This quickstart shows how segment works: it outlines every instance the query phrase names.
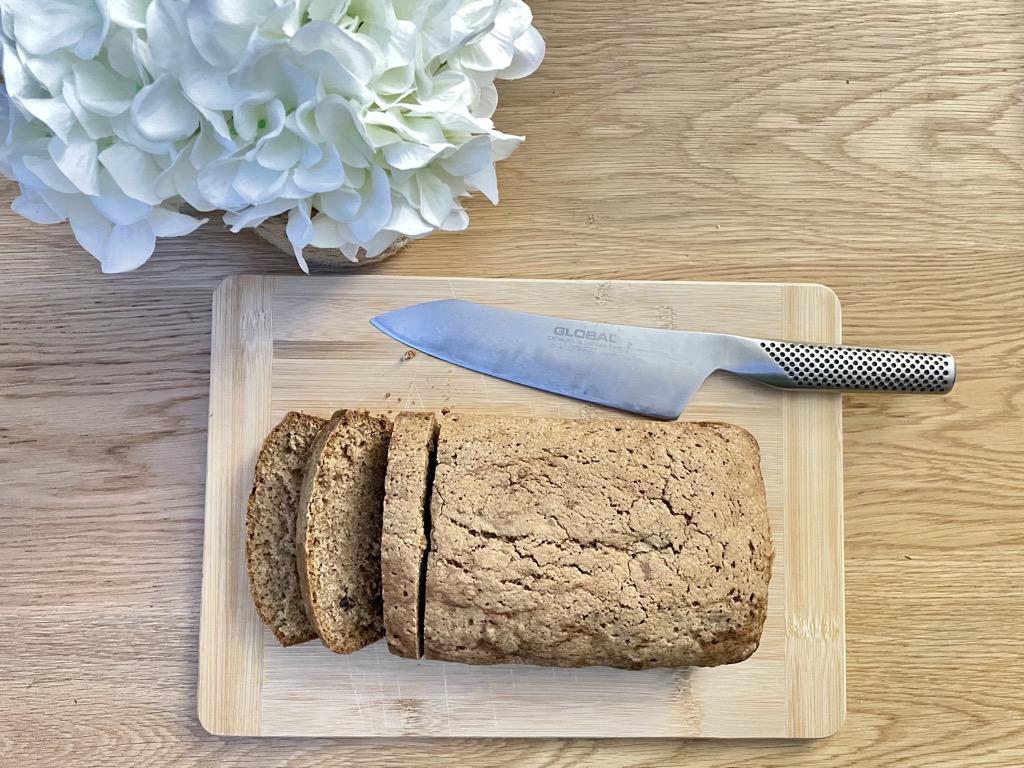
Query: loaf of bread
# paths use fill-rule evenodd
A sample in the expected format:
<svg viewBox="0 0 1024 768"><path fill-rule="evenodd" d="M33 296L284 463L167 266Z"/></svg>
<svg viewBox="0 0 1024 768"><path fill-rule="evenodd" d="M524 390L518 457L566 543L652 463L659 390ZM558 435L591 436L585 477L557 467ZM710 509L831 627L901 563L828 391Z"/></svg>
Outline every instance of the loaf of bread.
<svg viewBox="0 0 1024 768"><path fill-rule="evenodd" d="M361 411L339 410L320 431L313 445L300 495L295 541L300 588L307 611L324 645L336 653L351 653L383 637L383 611L381 593L380 554L382 511L390 422Z"/></svg>
<svg viewBox="0 0 1024 768"><path fill-rule="evenodd" d="M757 648L765 618L773 553L757 442L748 432L730 425L677 422L527 419L452 415L442 418L430 508L431 528L425 583L423 650L425 658L474 664L517 663L567 667L596 665L628 669L718 665L743 661Z"/></svg>
<svg viewBox="0 0 1024 768"><path fill-rule="evenodd" d="M304 608L296 563L295 537L299 497L313 443L326 419L291 411L267 436L258 455L246 516L246 548L249 582L257 613L282 645L288 646L316 639L317 633Z"/></svg>
<svg viewBox="0 0 1024 768"><path fill-rule="evenodd" d="M401 413L395 418L388 454L381 547L381 566L385 632L389 650L395 655L415 659L422 655L421 581L425 568L427 500L431 484L432 462L437 440L437 422L433 413Z"/></svg>
<svg viewBox="0 0 1024 768"><path fill-rule="evenodd" d="M337 411L329 422L293 412L268 436L257 464L247 518L249 574L258 613L284 645L319 637L333 652L350 653L385 636L392 654L472 664L518 663L565 667L604 666L628 669L718 665L743 661L757 649L766 617L773 553L758 444L748 432L727 424L612 420L569 420L402 413L392 422L360 411Z"/></svg>

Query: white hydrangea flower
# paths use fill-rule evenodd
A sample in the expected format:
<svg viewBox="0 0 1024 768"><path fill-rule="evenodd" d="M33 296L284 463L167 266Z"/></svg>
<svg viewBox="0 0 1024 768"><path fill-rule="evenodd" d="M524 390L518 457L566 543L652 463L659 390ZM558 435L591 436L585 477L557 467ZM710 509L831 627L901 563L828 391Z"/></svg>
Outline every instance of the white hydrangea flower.
<svg viewBox="0 0 1024 768"><path fill-rule="evenodd" d="M0 15L5 90L0 91L1 171L22 186L14 210L41 224L69 220L79 242L109 271L133 270L151 255L156 238L186 234L205 221L177 212L184 202L199 212L221 210L233 231L257 226L271 216L288 214L288 236L301 266L306 245L339 248L350 258L377 256L401 236L417 238L438 230L462 230L469 224L459 199L477 190L498 203L494 162L507 158L523 138L498 132L491 119L497 103L494 79L524 77L539 67L545 48L523 0L5 0Z"/></svg>

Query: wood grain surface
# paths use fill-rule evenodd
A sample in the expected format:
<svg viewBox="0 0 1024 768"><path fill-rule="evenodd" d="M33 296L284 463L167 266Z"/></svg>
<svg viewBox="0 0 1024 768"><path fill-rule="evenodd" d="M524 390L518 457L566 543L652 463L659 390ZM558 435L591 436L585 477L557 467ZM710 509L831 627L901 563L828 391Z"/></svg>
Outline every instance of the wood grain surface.
<svg viewBox="0 0 1024 768"><path fill-rule="evenodd" d="M473 205L471 231L422 242L374 270L389 274L823 282L835 289L844 306L844 339L860 344L937 348L957 355L960 382L948 398L847 396L844 407L848 714L843 730L826 741L790 744L620 740L397 741L221 739L204 734L195 714L212 290L227 274L295 271L292 263L255 237L232 236L214 227L178 242L162 243L152 261L134 275L103 277L65 229L34 226L5 211L0 216L0 765L7 766L434 765L507 766L1017 766L1024 762L1024 575L1024 368L1024 6L1017 0L812 0L711 2L545 0L534 8L550 54L537 76L502 85L498 126L530 138L500 170L502 206Z"/></svg>

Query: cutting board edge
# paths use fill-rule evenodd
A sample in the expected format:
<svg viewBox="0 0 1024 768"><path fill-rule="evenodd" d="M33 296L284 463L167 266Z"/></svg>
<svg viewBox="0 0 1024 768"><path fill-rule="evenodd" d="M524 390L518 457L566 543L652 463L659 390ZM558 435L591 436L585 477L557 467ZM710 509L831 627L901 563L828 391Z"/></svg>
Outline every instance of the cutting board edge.
<svg viewBox="0 0 1024 768"><path fill-rule="evenodd" d="M596 285L607 284L630 285L636 284L649 285L708 285L747 288L751 287L810 288L821 291L825 300L834 303L837 309L841 306L839 298L833 289L823 283L812 281L788 281L768 280L732 281L671 279L644 280L580 278L567 279L555 278L504 277L481 278L458 276L370 274L278 274L241 273L226 276L218 285L214 292L224 291L233 284L264 280L274 285L291 282L322 281L335 281L414 282L487 283L591 284Z"/></svg>
<svg viewBox="0 0 1024 768"><path fill-rule="evenodd" d="M215 290L212 301L211 366L209 398L203 552L199 642L199 677L197 685L197 716L202 727L214 736L258 735L261 723L262 650L263 628L250 598L245 560L244 512L241 527L224 524L225 518L233 522L236 510L245 508L251 483L251 473L224 478L210 458L235 447L228 435L244 435L238 442L251 448L245 466L252 467L264 436L270 429L272 338L273 278L247 275L245 280L225 279ZM234 621L223 622L225 613ZM240 403L235 393L243 393Z"/></svg>
<svg viewBox="0 0 1024 768"><path fill-rule="evenodd" d="M829 737L839 730L846 716L845 661L844 517L842 429L842 395L838 393L814 393L792 392L784 394L784 439L789 453L796 452L806 462L815 461L831 470L810 474L797 472L802 461L789 462L784 469L785 573L802 573L802 580L786 580L786 632L788 737L812 739ZM787 336L820 343L841 343L841 305L835 292L823 285L812 290L784 287L783 330ZM809 599L807 584L815 584L813 599ZM817 430L806 429L813 424L821 425Z"/></svg>

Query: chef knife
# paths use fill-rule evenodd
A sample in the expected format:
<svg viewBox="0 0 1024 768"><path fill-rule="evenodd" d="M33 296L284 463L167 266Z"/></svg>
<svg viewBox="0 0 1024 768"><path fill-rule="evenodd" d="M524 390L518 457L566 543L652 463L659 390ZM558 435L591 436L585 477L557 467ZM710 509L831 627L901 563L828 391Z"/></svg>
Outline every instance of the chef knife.
<svg viewBox="0 0 1024 768"><path fill-rule="evenodd" d="M942 394L951 391L955 378L955 359L946 354L760 339L727 334L662 329L565 319L502 309L453 299L417 304L383 314L370 320L377 329L406 345L459 366L535 388L664 420L678 418L702 383L712 372L723 370L776 388L845 391L877 391Z"/></svg>

